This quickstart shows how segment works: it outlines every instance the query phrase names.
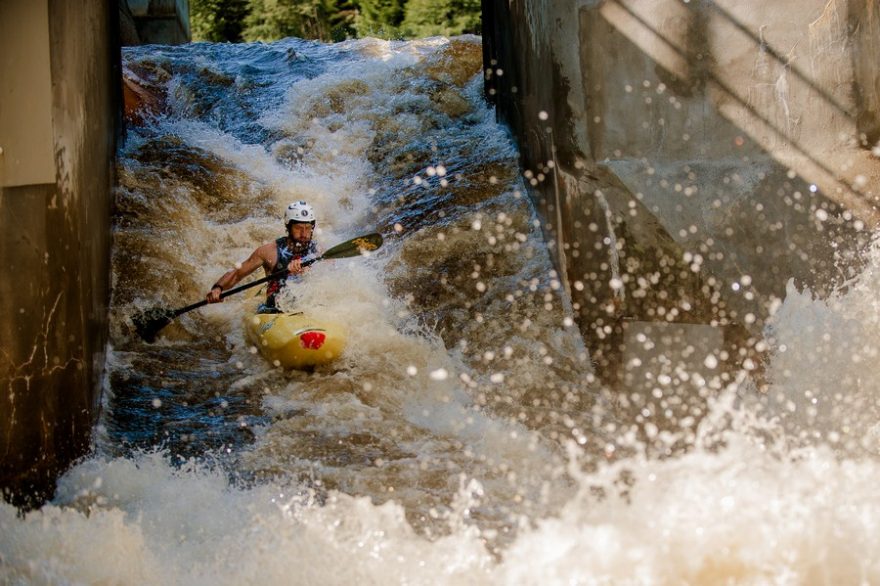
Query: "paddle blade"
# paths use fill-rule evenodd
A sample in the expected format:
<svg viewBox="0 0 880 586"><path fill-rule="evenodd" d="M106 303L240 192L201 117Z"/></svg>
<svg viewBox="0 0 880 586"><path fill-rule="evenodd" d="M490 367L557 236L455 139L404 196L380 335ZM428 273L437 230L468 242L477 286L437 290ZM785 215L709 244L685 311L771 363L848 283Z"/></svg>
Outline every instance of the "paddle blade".
<svg viewBox="0 0 880 586"><path fill-rule="evenodd" d="M136 314L132 317L132 321L139 336L145 341L149 343L154 342L159 331L170 323L176 316L175 311L165 308L161 308L155 307Z"/></svg>
<svg viewBox="0 0 880 586"><path fill-rule="evenodd" d="M383 238L379 233L375 233L358 237L333 247L322 254L321 258L326 259L330 259L343 258L355 256L365 253L371 252L379 248L383 242Z"/></svg>

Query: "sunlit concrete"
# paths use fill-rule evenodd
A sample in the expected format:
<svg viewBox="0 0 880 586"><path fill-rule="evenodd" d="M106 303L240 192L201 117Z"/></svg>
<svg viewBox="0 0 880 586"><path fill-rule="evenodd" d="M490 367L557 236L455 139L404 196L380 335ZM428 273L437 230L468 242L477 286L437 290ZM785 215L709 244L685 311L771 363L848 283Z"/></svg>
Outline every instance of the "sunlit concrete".
<svg viewBox="0 0 880 586"><path fill-rule="evenodd" d="M546 231L578 310L580 327L607 379L618 377L626 320L706 324L725 327L725 338L753 348L789 279L821 296L859 269L859 254L878 222L877 199L880 194L880 160L877 155L880 84L877 55L880 26L875 3L864 0L696 1L676 0L526 0L516 3L487 0L484 39L487 91L517 136L532 193L546 221Z"/></svg>
<svg viewBox="0 0 880 586"><path fill-rule="evenodd" d="M54 182L56 170L52 146L51 101L51 80L49 46L48 5L44 3L0 2L0 37L3 41L0 57L0 105L0 177L0 187L47 183Z"/></svg>

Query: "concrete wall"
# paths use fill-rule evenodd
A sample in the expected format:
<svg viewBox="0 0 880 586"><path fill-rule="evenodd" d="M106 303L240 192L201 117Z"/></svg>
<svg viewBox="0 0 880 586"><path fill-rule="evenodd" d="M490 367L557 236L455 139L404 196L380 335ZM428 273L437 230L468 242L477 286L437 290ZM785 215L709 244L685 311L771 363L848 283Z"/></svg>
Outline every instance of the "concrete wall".
<svg viewBox="0 0 880 586"><path fill-rule="evenodd" d="M880 138L880 6L873 0L484 0L484 48L487 92L519 142L525 167L559 265L578 309L580 327L606 380L618 379L626 324L632 321L703 324L722 328L730 346L752 347L789 277L821 294L858 268L858 254L878 220L876 201L880 193L880 160L873 149Z"/></svg>
<svg viewBox="0 0 880 586"><path fill-rule="evenodd" d="M4 0L0 5L0 149L0 262L4 272L0 284L0 487L7 499L27 507L52 494L55 476L89 449L91 430L97 415L107 326L112 171L119 118L120 85L117 6L109 0L94 0L72 3L61 0Z"/></svg>
<svg viewBox="0 0 880 586"><path fill-rule="evenodd" d="M173 45L188 43L191 39L191 32L189 16L189 0L120 0L119 7L122 45L156 44Z"/></svg>

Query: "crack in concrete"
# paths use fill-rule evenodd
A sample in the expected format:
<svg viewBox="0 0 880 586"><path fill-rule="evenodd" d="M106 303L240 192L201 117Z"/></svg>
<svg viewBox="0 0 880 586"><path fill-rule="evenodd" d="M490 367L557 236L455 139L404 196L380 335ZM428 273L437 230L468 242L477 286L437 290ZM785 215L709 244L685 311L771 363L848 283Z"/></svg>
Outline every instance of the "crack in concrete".
<svg viewBox="0 0 880 586"><path fill-rule="evenodd" d="M29 393L31 389L31 380L38 375L49 377L60 371L64 371L72 365L83 364L83 359L75 357L68 358L63 364L49 364L48 347L48 340L51 327L59 304L64 292L60 291L47 315L44 311L42 331L35 337L28 360L16 366L14 360L6 350L0 348L0 353L8 366L10 374L7 380L7 395L10 406L9 426L5 440L6 449L3 454L4 458L8 457L12 442L12 435L16 418L16 409L14 385L18 382L24 381L25 391ZM38 369L32 369L40 347L43 351L43 365ZM44 424L43 430L44 436L48 433Z"/></svg>

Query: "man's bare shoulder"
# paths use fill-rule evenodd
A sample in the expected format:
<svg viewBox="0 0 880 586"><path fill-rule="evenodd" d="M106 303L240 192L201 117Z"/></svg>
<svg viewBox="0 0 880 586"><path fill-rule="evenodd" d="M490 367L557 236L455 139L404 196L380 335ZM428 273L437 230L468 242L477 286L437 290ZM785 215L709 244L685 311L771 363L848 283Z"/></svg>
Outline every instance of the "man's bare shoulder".
<svg viewBox="0 0 880 586"><path fill-rule="evenodd" d="M255 249L243 264L247 266L247 269L252 270L261 264L265 265L274 263L276 252L274 243L266 243Z"/></svg>
<svg viewBox="0 0 880 586"><path fill-rule="evenodd" d="M258 247L253 253L265 259L270 253L274 256L276 250L276 246L275 242L268 242Z"/></svg>
<svg viewBox="0 0 880 586"><path fill-rule="evenodd" d="M252 255L252 258L259 259L264 267L268 270L274 266L277 260L277 247L275 242L270 242L262 245L255 250Z"/></svg>

